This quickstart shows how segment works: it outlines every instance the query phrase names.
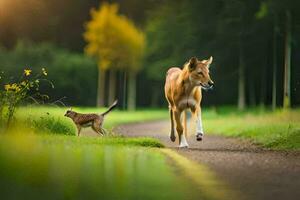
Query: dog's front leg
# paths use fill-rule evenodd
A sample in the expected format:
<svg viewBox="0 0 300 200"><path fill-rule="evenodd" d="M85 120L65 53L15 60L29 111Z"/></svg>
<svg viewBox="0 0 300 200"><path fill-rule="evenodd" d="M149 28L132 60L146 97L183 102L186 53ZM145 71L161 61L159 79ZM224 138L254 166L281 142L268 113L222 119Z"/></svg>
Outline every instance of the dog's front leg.
<svg viewBox="0 0 300 200"><path fill-rule="evenodd" d="M169 108L170 115L171 125L171 129L170 136L169 136L171 141L174 142L175 142L176 138L174 128L174 120L173 113L174 113L172 108L170 106Z"/></svg>
<svg viewBox="0 0 300 200"><path fill-rule="evenodd" d="M77 127L78 132L78 136L80 136L81 128L81 126L80 125L76 125Z"/></svg>
<svg viewBox="0 0 300 200"><path fill-rule="evenodd" d="M201 141L203 138L204 133L203 129L202 120L201 113L201 109L199 105L196 109L196 114L195 112L196 116L196 139L197 141Z"/></svg>

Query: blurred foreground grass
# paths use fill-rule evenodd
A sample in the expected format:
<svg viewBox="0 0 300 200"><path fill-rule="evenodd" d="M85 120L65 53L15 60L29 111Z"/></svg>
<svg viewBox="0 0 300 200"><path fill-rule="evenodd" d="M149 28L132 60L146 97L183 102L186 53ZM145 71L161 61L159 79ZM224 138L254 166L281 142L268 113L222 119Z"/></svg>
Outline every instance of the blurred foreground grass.
<svg viewBox="0 0 300 200"><path fill-rule="evenodd" d="M20 134L9 133L0 136L0 184L1 198L6 199L183 199L186 195L191 199L197 190L183 176L177 175L172 167L168 163L165 156L157 149L133 146L133 144L137 145L135 139L131 139L126 144L119 139L114 140L103 138L74 137L59 135L40 135L27 133Z"/></svg>
<svg viewBox="0 0 300 200"><path fill-rule="evenodd" d="M224 135L227 136L237 137L250 139L256 143L272 149L287 149L300 150L300 109L282 110L278 110L274 112L258 109L260 108L251 109L241 112L236 111L236 109L222 107L215 109L209 109L203 113L203 122L204 128L207 133Z"/></svg>
<svg viewBox="0 0 300 200"><path fill-rule="evenodd" d="M18 110L15 122L9 132L0 135L0 184L1 198L8 199L182 199L184 194L193 194L186 179L176 175L173 168L167 164L166 156L153 147L163 147L158 140L150 138L127 138L116 136L94 137L72 137L75 133L74 123L68 118L64 117L65 109L44 107L23 107ZM117 124L143 121L153 119L160 119L164 117L164 111L145 111L127 112L115 111L107 116L105 127L110 129ZM105 110L91 109L75 109L81 112L100 112ZM176 186L186 181L186 185L178 189Z"/></svg>

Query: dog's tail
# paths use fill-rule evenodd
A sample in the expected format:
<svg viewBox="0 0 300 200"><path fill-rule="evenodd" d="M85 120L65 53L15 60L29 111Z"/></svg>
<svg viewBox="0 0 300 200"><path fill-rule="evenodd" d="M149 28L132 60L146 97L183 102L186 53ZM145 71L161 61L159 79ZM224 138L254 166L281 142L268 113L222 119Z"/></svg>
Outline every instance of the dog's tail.
<svg viewBox="0 0 300 200"><path fill-rule="evenodd" d="M104 116L114 109L117 105L118 101L119 100L115 100L113 104L108 108L109 109L100 115Z"/></svg>

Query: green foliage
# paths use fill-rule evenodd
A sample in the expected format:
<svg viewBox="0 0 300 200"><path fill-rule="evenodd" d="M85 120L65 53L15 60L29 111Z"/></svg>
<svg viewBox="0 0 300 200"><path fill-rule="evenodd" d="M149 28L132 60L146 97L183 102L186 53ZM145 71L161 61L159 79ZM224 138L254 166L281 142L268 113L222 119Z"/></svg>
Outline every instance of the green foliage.
<svg viewBox="0 0 300 200"><path fill-rule="evenodd" d="M153 13L148 21L146 28L147 43L146 54L146 71L149 77L155 80L160 80L165 77L165 73L160 72L166 72L168 67L182 64L192 55L197 55L194 47L193 46L195 38L192 33L195 30L190 21L191 17L189 13L185 12L181 12L181 10L189 10L188 3L180 2L180 3L171 1L167 4L163 4ZM170 14L172 13L176 13L176 15Z"/></svg>
<svg viewBox="0 0 300 200"><path fill-rule="evenodd" d="M239 55L240 51L238 44L240 36L243 43L245 59L246 87L246 100L248 104L257 105L262 103L270 104L272 69L273 62L277 62L278 73L276 78L277 82L277 104L282 105L281 89L282 81L284 52L283 48L286 30L286 10L290 11L292 19L292 52L299 52L299 9L300 5L300 0L288 0L284 1L276 0L216 0L212 1L202 0L166 0L162 1L154 0L117 0L113 2L120 4L118 15L126 15L136 23L146 34L146 61L144 65L145 71L138 77L137 104L145 106L151 105L164 106L162 88L165 72L169 66L180 66L192 56L197 56L201 59L214 55L214 61L211 70L212 77L216 84L215 91L209 94L203 103L213 105L236 104ZM1 45L12 49L19 39L27 39L36 43L47 41L56 45L81 52L85 45L83 33L86 28L83 24L90 19L89 9L98 7L103 2L92 0L79 1L69 0L46 0L42 1L34 0L28 0L25 5L21 0L1 0L0 41ZM62 84L66 88L60 89L60 82L56 83L58 91L50 96L57 98L64 96L63 91L67 93L69 103L79 105L94 105L96 93L89 89L97 83L97 63L93 61L92 67L76 66L76 70L65 70L66 75L55 74L55 78L63 79L74 73L73 82L83 82L75 77L85 76L86 83L78 87L65 80L69 84ZM300 101L300 84L298 84L299 64L298 53L292 53L291 91L292 95L292 105L298 105ZM48 52L43 47L43 61L36 66L50 68L47 58L59 54L57 47ZM4 64L8 60L21 60L9 56L0 49L0 68L11 68L11 64ZM22 56L21 63L15 65L23 68L35 62L30 55ZM116 38L111 27L107 32L109 32L109 39ZM145 89L150 90L151 98L145 97L144 93ZM68 51L65 64L74 54ZM277 48L273 49L274 37L277 43ZM115 48L120 52L127 48L122 47ZM38 50L29 54L39 55ZM19 70L11 69L12 74ZM124 30L120 35L127 34ZM78 57L83 58L79 53ZM272 33L276 29L276 34ZM26 50L26 46L21 48Z"/></svg>
<svg viewBox="0 0 300 200"><path fill-rule="evenodd" d="M216 84L215 90L206 95L202 103L212 105L232 105L236 103L238 90L239 66L244 65L246 79L245 84L246 104L253 106L260 104L270 104L272 98L268 98L272 91L270 80L272 80L273 63L277 63L276 89L277 93L277 105L282 104L282 91L280 86L282 82L283 64L284 56L283 47L279 45L284 43L284 37L286 26L285 12L291 10L293 20L292 25L293 51L297 52L299 40L299 15L296 9L300 2L293 0L285 1L234 0L221 0L209 1L205 0L177 1L166 0L150 13L146 25L146 36L147 40L145 72L149 79L156 81L157 85L163 85L167 69L174 66L181 67L191 56L198 56L201 60L213 55L214 59L211 68L211 76ZM292 61L291 86L294 105L299 104L299 87L297 74L299 70L296 54L292 54ZM273 47L275 39L278 47ZM164 98L162 94L157 92L160 98ZM155 93L159 87L150 92ZM275 15L278 22L274 22Z"/></svg>
<svg viewBox="0 0 300 200"><path fill-rule="evenodd" d="M47 71L42 67L42 71L34 77L33 77L31 69L24 69L23 73L20 77L18 81L11 83L5 82L4 72L0 78L0 99L1 97L0 104L0 127L2 127L4 123L4 115L6 115L7 120L6 124L6 128L9 128L9 126L14 117L15 112L18 106L23 103L31 97L33 100L32 94L34 95L35 93L43 97L47 95L42 95L38 93L41 80L48 80L39 77L43 76L47 76ZM35 92L31 91L35 90Z"/></svg>
<svg viewBox="0 0 300 200"><path fill-rule="evenodd" d="M0 34L0 43L7 47L12 48L20 38L38 42L50 41L61 47L79 51L81 51L84 46L84 42L82 36L84 29L82 25L89 17L89 11L91 7L99 5L99 1L89 0L82 1L66 0L63 1L59 0L27 0L25 4L20 0L1 0L0 5L0 10L1 16L0 25L1 29Z"/></svg>
<svg viewBox="0 0 300 200"><path fill-rule="evenodd" d="M260 19L264 18L267 14L268 16L268 6L266 2L261 2L260 7L258 11L255 15L255 17L258 19Z"/></svg>
<svg viewBox="0 0 300 200"><path fill-rule="evenodd" d="M43 67L48 69L49 74L48 79L52 81L55 85L55 91L48 84L42 83L41 88L51 97L49 102L53 102L66 96L65 102L69 102L67 104L94 105L95 103L96 92L94 88L97 83L97 65L94 60L79 53L73 53L63 49L58 48L50 43L46 43L34 44L27 41L19 41L15 48L11 50L1 49L0 47L0 60L1 70L5 71L7 77L11 77L16 78L16 72L28 67L34 71L41 71Z"/></svg>

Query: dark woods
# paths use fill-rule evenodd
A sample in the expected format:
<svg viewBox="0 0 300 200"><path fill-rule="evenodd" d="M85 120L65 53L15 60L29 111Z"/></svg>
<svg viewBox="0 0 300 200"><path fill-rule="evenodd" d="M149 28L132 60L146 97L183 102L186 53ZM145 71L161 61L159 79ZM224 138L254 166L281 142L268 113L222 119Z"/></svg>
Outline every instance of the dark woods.
<svg viewBox="0 0 300 200"><path fill-rule="evenodd" d="M235 104L242 109L246 106L269 105L282 106L284 97L285 67L289 68L290 80L285 80L290 87L285 88L285 93L289 93L292 106L300 103L300 71L299 46L300 16L297 11L300 7L299 1L256 1L250 0L246 1L230 0L200 1L171 1L160 7L153 12L147 23L148 50L145 69L150 77L159 83L165 74L156 71L163 71L169 66L182 64L192 55L196 55L201 58L206 58L213 54L215 58L211 68L213 78L216 84L215 91L205 94L204 103L208 105Z"/></svg>
<svg viewBox="0 0 300 200"><path fill-rule="evenodd" d="M281 1L277 0L216 0L212 1L202 0L166 0L162 1L154 0L141 1L137 0L110 1L120 4L120 12L130 18L145 32L147 42L142 71L137 75L137 107L166 106L163 94L163 84L166 70L171 66L181 66L192 56L196 56L200 59L206 59L210 56L214 56L214 61L211 67L211 75L215 83L215 89L204 94L203 104L212 106L219 105L236 105L241 109L250 106L277 106L290 105L295 106L300 104L300 15L298 11L300 7L300 2L296 0ZM83 55L83 49L85 45L83 37L84 25L90 18L89 12L92 7L98 7L102 1L88 0L68 0L64 1L54 0L28 0L26 5L19 0L0 1L0 69L12 74L25 66L30 66L34 69L45 65L56 87L55 91L49 91L50 96L58 98L66 95L68 103L73 104L94 106L96 101L97 69L97 63L90 58ZM124 95L126 78L124 72L117 72L115 87L118 98L121 103ZM110 83L109 76L106 76L106 82Z"/></svg>

